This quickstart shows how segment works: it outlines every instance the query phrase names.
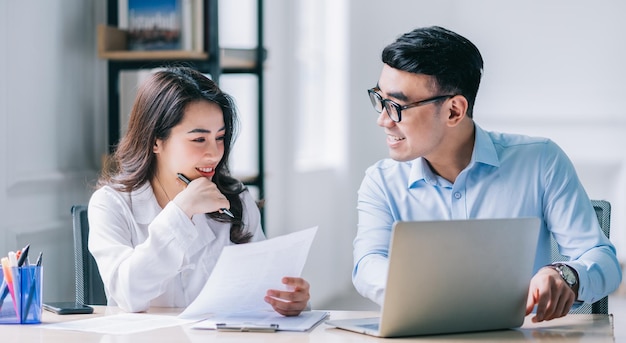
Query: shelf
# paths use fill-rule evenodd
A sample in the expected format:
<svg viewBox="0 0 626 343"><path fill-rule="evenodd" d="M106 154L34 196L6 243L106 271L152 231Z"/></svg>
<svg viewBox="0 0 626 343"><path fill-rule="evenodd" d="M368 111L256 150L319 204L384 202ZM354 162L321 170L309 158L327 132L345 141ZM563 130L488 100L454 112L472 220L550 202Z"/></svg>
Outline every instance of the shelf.
<svg viewBox="0 0 626 343"><path fill-rule="evenodd" d="M224 48L220 48L220 67L223 69L240 69L247 70L254 69L257 64L257 49L244 49ZM265 49L263 49L261 59L263 62L266 58L267 53Z"/></svg>
<svg viewBox="0 0 626 343"><path fill-rule="evenodd" d="M179 61L183 60L196 61L203 61L208 59L209 55L207 52L201 51L171 50L137 51L126 50L127 44L127 33L115 27L100 24L98 28L97 41L98 39L98 58L121 62L146 61ZM256 67L257 61L257 49L242 49L222 48L220 51L220 67L224 69L252 69ZM262 60L265 60L266 51L263 50Z"/></svg>

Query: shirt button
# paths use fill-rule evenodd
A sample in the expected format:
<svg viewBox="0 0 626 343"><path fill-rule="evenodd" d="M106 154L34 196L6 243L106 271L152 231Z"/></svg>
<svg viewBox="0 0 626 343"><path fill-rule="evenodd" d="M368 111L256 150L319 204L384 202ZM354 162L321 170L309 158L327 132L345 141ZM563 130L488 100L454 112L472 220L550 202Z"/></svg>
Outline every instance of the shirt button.
<svg viewBox="0 0 626 343"><path fill-rule="evenodd" d="M461 194L460 192L456 192L455 191L454 196L456 199L460 199L461 198Z"/></svg>

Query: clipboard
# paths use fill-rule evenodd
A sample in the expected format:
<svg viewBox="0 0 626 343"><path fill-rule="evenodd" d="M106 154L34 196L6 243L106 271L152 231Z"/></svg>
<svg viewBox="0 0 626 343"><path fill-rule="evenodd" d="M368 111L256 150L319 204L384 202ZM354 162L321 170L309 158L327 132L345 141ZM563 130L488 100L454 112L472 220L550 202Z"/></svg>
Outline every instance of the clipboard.
<svg viewBox="0 0 626 343"><path fill-rule="evenodd" d="M303 332L308 331L320 323L329 316L329 312L325 311L314 311L303 311L297 316L285 317L273 311L259 311L243 313L221 314L215 314L208 318L193 325L192 329L201 329L222 331L235 332L265 332L288 331L296 331Z"/></svg>
<svg viewBox="0 0 626 343"><path fill-rule="evenodd" d="M279 327L279 324L263 324L247 323L235 324L219 323L215 324L217 331L228 332L263 332L272 333L277 331Z"/></svg>

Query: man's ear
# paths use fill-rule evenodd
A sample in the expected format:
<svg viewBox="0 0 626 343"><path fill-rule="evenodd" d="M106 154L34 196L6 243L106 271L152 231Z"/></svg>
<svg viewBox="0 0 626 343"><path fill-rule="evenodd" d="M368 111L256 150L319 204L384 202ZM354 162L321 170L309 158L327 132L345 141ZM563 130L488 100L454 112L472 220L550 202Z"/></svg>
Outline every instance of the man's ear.
<svg viewBox="0 0 626 343"><path fill-rule="evenodd" d="M457 95L450 99L449 115L448 120L450 126L455 126L466 116L468 107L468 101L463 95Z"/></svg>

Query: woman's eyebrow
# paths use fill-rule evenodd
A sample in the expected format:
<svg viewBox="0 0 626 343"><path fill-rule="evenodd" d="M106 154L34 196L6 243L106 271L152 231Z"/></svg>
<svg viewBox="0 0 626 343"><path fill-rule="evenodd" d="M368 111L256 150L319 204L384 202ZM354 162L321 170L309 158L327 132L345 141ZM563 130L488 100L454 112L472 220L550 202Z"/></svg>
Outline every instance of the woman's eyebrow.
<svg viewBox="0 0 626 343"><path fill-rule="evenodd" d="M191 130L186 133L211 133L211 131L206 129L199 128L195 128Z"/></svg>
<svg viewBox="0 0 626 343"><path fill-rule="evenodd" d="M200 128L196 128L186 132L189 133L211 133L211 130ZM223 131L225 131L225 126L218 130L218 132Z"/></svg>

